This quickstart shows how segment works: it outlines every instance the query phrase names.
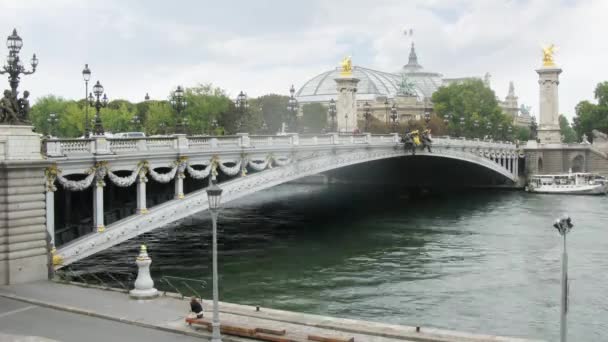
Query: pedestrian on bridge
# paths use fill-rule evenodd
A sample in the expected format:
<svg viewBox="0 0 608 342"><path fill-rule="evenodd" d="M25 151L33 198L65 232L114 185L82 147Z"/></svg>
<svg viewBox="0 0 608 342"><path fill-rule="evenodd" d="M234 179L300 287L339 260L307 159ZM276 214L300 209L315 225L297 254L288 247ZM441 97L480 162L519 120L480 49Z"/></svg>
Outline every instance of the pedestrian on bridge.
<svg viewBox="0 0 608 342"><path fill-rule="evenodd" d="M195 296L191 297L190 305L191 311L192 312L195 314L196 314L196 318L202 318L203 316L203 309L201 304L197 299Z"/></svg>

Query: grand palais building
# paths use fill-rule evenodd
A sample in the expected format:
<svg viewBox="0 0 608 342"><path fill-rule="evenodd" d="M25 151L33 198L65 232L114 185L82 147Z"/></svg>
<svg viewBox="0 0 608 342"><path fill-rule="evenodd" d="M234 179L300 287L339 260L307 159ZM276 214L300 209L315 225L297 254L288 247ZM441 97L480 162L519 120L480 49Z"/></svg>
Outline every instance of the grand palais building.
<svg viewBox="0 0 608 342"><path fill-rule="evenodd" d="M425 70L419 63L414 44L412 42L408 63L397 72L384 72L360 66L353 66L353 77L359 79L356 96L359 120L363 120L363 103L368 102L371 106L373 116L382 121L389 122L390 108L394 102L398 109L398 120L402 123L413 119L418 120L424 117L425 113L433 113L433 105L431 101L432 94L441 86L470 79L482 79L482 77L446 78L440 73ZM296 93L296 98L301 105L309 103L320 103L327 105L331 99L338 100L337 87L334 79L340 77L340 67L322 73L307 81ZM525 126L529 126L531 118L526 109L520 110L512 81L507 95L503 100L497 99L504 112L512 117L515 124ZM490 76L487 72L482 81L489 87Z"/></svg>

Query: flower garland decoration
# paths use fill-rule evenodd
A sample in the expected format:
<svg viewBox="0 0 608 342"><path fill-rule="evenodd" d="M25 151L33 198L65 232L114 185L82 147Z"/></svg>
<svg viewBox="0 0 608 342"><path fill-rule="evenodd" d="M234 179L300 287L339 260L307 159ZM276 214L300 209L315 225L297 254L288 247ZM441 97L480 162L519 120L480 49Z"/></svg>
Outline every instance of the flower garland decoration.
<svg viewBox="0 0 608 342"><path fill-rule="evenodd" d="M229 176L234 176L238 174L241 170L241 160L235 161L231 161L223 162L218 160L218 165L221 171L225 174ZM235 163L235 165L231 167L224 165L228 163Z"/></svg>
<svg viewBox="0 0 608 342"><path fill-rule="evenodd" d="M167 183L169 182L175 177L178 167L177 163L173 163L171 170L169 172L162 174L158 173L152 168L148 168L148 172L152 178L154 180L160 183Z"/></svg>
<svg viewBox="0 0 608 342"><path fill-rule="evenodd" d="M57 169L56 179L62 186L64 188L71 191L82 191L88 188L92 183L96 174L94 166L84 172L89 175L84 179L79 181L75 181L69 180L61 175L61 170Z"/></svg>
<svg viewBox="0 0 608 342"><path fill-rule="evenodd" d="M109 179L116 185L120 187L128 187L132 185L135 181L139 175L142 167L141 163L139 164L138 164L134 170L132 170L130 175L125 177L120 177L110 170L109 169L107 174Z"/></svg>
<svg viewBox="0 0 608 342"><path fill-rule="evenodd" d="M207 177L208 177L211 172L212 167L210 166L210 162L208 163L202 163L202 165L206 167L202 170L197 170L193 168L190 164L187 164L186 169L186 170L190 176L194 179L203 179Z"/></svg>
<svg viewBox="0 0 608 342"><path fill-rule="evenodd" d="M276 165L280 166L284 166L290 163L291 162L291 158L285 157L279 157L277 158L273 158L274 161Z"/></svg>
<svg viewBox="0 0 608 342"><path fill-rule="evenodd" d="M54 183L57 177L58 173L59 172L56 164L53 164L45 169L46 189L47 192L53 192L57 190L57 188Z"/></svg>
<svg viewBox="0 0 608 342"><path fill-rule="evenodd" d="M269 167L272 158L268 157L265 159L258 159L256 160L252 159L248 161L248 166L252 168L253 170L257 171L261 171Z"/></svg>

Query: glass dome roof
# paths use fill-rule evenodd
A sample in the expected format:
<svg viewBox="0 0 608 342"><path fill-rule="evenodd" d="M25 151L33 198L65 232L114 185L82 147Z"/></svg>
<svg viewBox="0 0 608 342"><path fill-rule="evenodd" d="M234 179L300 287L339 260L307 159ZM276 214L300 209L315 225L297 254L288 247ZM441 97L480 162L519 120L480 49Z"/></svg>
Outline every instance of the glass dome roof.
<svg viewBox="0 0 608 342"><path fill-rule="evenodd" d="M402 76L396 73L389 73L358 66L353 66L353 77L360 80L357 86L357 100L373 100L377 97L384 96L391 98L395 97L399 89L399 85L402 80ZM337 87L335 79L340 77L340 67L317 75L308 81L296 92L296 96L299 102L324 102L337 97ZM407 80L413 84L417 97L421 100L432 95L442 83L442 79L440 74L427 72L415 71L413 72L404 72Z"/></svg>
<svg viewBox="0 0 608 342"><path fill-rule="evenodd" d="M408 63L399 72L395 73L384 72L359 66L353 66L353 77L360 80L357 87L357 100L375 100L376 97L386 97L391 98L395 97L399 89L399 86L402 81L402 74L406 77L408 82L412 84L417 96L420 101L426 98L430 98L435 91L441 86L443 82L441 73L427 72L418 64L416 53L412 44ZM340 68L336 68L320 74L307 81L296 93L297 100L300 102L325 102L337 98L337 86L334 78L340 78Z"/></svg>

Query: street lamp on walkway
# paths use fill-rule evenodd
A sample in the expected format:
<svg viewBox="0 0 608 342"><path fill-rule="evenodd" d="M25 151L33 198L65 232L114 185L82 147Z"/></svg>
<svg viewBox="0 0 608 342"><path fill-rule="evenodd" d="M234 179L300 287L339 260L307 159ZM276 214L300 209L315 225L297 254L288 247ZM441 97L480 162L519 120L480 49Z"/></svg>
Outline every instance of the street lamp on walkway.
<svg viewBox="0 0 608 342"><path fill-rule="evenodd" d="M88 81L90 80L91 76L91 71L88 67L88 64L85 64L85 67L82 72L82 75L85 82L85 104L87 99L88 93ZM85 105L85 118L84 133L84 138L87 139L90 137L90 122L88 116L88 105Z"/></svg>
<svg viewBox="0 0 608 342"><path fill-rule="evenodd" d="M556 220L553 226L558 230L559 234L563 236L562 270L561 285L561 306L560 329L560 342L566 342L567 338L567 324L566 317L568 309L568 292L569 288L568 286L567 265L568 261L567 261L566 236L574 226L571 219L568 215L564 214Z"/></svg>
<svg viewBox="0 0 608 342"><path fill-rule="evenodd" d="M187 102L184 96L184 91L182 87L178 86L171 96L170 103L177 113L175 131L176 134L185 134L184 127L184 122L182 116L182 111L187 107Z"/></svg>
<svg viewBox="0 0 608 342"><path fill-rule="evenodd" d="M397 132L398 118L398 109L396 104L394 102L391 108L391 113L390 117L392 121L393 131L393 132Z"/></svg>
<svg viewBox="0 0 608 342"><path fill-rule="evenodd" d="M329 103L328 111L331 119L331 132L335 132L337 131L336 122L336 117L337 113L336 104L335 100L332 98Z"/></svg>
<svg viewBox="0 0 608 342"><path fill-rule="evenodd" d="M93 89L93 94L89 94L89 102L90 106L95 107L96 111L95 115L94 120L93 134L97 136L104 136L104 130L100 115L100 109L106 107L109 101L106 94L104 92L104 88L98 80ZM103 93L103 98L100 98ZM92 97L94 93L95 97Z"/></svg>
<svg viewBox="0 0 608 342"><path fill-rule="evenodd" d="M218 284L217 246L217 220L220 206L222 190L213 180L211 185L207 189L208 202L212 220L212 265L213 273L212 277L213 285L213 308L212 331L212 337L211 342L221 342L218 300L219 295Z"/></svg>

